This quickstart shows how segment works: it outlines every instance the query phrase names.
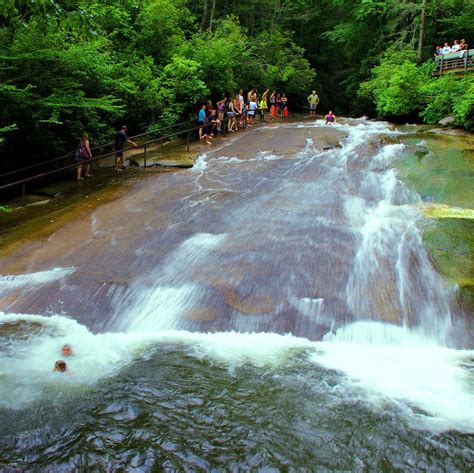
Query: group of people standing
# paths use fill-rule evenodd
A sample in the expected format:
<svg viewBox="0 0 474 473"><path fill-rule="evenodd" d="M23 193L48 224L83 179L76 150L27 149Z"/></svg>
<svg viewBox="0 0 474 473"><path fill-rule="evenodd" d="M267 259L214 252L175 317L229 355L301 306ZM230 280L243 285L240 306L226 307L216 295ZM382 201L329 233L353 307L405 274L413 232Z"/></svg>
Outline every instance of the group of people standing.
<svg viewBox="0 0 474 473"><path fill-rule="evenodd" d="M221 133L223 124L227 120L227 130L230 134L253 124L258 116L261 123L265 122L266 113L270 113L270 121L277 117L288 117L288 99L285 93L280 93L276 91L271 92L268 88L260 96L254 87L245 96L242 88L235 95L227 94L214 105L211 100L202 104L198 113L197 122L199 129L199 138L210 145L216 133ZM77 180L92 177L91 170L91 162L93 158L89 142L89 135L85 133L78 146L75 157L77 165ZM115 152L115 172L123 172L123 159L124 145L128 143L137 148L136 143L127 136L127 126L122 126L120 130L116 132L113 148ZM314 89L307 99L309 106L310 117L316 117L316 110L319 103L319 97ZM325 123L329 125L337 123L333 112L325 116Z"/></svg>
<svg viewBox="0 0 474 473"><path fill-rule="evenodd" d="M211 144L214 134L222 132L222 124L226 118L228 122L227 132L232 133L247 126L252 126L257 118L260 118L260 122L264 123L266 113L270 112L271 119L277 116L288 116L288 100L285 93L278 93L274 90L270 95L270 89L266 89L260 97L256 89L252 88L245 96L242 89L234 95L230 94L225 94L223 98L214 106L210 100L202 104L198 114L197 122L199 126L199 138L209 144Z"/></svg>

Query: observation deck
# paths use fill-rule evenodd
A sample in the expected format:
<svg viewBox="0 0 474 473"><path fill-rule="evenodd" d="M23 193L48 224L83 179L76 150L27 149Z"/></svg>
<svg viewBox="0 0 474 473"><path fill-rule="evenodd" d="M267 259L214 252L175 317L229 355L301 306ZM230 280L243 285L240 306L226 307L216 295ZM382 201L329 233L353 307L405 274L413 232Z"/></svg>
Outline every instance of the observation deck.
<svg viewBox="0 0 474 473"><path fill-rule="evenodd" d="M469 49L469 50L454 52L442 55L435 58L436 68L432 75L434 76L438 76L449 73L452 73L456 75L460 75L474 71L474 49Z"/></svg>

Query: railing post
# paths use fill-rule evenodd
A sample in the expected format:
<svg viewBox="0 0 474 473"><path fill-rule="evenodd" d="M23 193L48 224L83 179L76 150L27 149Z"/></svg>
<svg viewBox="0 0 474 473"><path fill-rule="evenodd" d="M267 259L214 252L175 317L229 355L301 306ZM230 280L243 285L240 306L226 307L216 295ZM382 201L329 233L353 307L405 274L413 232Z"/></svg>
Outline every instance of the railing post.
<svg viewBox="0 0 474 473"><path fill-rule="evenodd" d="M146 168L147 166L147 144L144 144L144 163L143 167Z"/></svg>
<svg viewBox="0 0 474 473"><path fill-rule="evenodd" d="M190 132L188 132L187 135L187 151L191 150L190 149Z"/></svg>
<svg viewBox="0 0 474 473"><path fill-rule="evenodd" d="M22 202L24 208L26 205L26 184L27 183L23 182L22 187Z"/></svg>
<svg viewBox="0 0 474 473"><path fill-rule="evenodd" d="M467 70L468 61L469 51L470 50L465 50L464 57L464 69Z"/></svg>
<svg viewBox="0 0 474 473"><path fill-rule="evenodd" d="M160 139L160 144L162 150L163 148L163 139Z"/></svg>
<svg viewBox="0 0 474 473"><path fill-rule="evenodd" d="M440 66L440 75L442 74L443 68L443 59L444 55L442 53L441 57Z"/></svg>

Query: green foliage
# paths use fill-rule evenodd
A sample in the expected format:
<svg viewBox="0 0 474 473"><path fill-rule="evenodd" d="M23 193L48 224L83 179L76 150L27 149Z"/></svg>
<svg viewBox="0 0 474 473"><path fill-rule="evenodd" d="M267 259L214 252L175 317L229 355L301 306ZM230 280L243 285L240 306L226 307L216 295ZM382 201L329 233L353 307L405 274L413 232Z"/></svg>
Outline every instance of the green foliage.
<svg viewBox="0 0 474 473"><path fill-rule="evenodd" d="M177 119L183 116L184 112L188 110L190 105L204 99L209 93L209 91L203 79L204 73L200 64L196 61L178 56L174 56L171 61L163 70L159 78L159 92L158 96L162 113L160 124L165 125L176 123Z"/></svg>
<svg viewBox="0 0 474 473"><path fill-rule="evenodd" d="M254 70L258 65L252 56L253 48L243 30L238 23L237 19L232 16L215 23L215 28L213 32L206 32L202 34L196 34L178 50L178 54L194 61L199 64L202 71L202 78L209 89L210 94L215 97L219 97L227 91L234 91L243 86L241 81L243 78L245 84L252 81L255 73L248 77L243 77L241 69L252 63Z"/></svg>
<svg viewBox="0 0 474 473"><path fill-rule="evenodd" d="M419 89L423 82L424 78L419 72L414 60L414 53L410 52L397 52L391 51L384 56L379 66L375 67L372 72L372 78L361 85L360 94L367 97L373 98L376 105L376 109L380 116L388 116L407 115L420 110L421 104L419 96Z"/></svg>
<svg viewBox="0 0 474 473"><path fill-rule="evenodd" d="M193 19L189 11L185 6L185 2L181 0L157 0L145 4L138 18L138 22L140 25L140 31L137 38L138 42L143 45L143 51L147 54L154 57L157 64L165 64L169 61L174 50L180 46L184 41L185 32L192 27Z"/></svg>
<svg viewBox="0 0 474 473"><path fill-rule="evenodd" d="M381 117L404 116L417 112L426 123L435 123L447 116L452 115L456 116L456 123L468 129L472 128L474 124L474 78L470 77L459 78L453 75L444 75L438 78L430 76L434 66L432 62L427 62L421 66L416 66L411 53L391 52L386 54L378 66L373 69L371 79L361 84L360 95L373 100L376 106L376 110Z"/></svg>
<svg viewBox="0 0 474 473"><path fill-rule="evenodd" d="M467 129L472 130L474 129L474 77L470 77L462 80L459 86L460 93L454 97L453 106L453 111L456 117L457 123Z"/></svg>
<svg viewBox="0 0 474 473"><path fill-rule="evenodd" d="M303 98L307 96L308 91L313 85L316 75L315 71L304 57L304 50L296 45L288 36L280 32L276 32L272 35L265 32L256 37L256 49L261 56L261 60L263 64L259 67L263 74L260 80L261 86L285 91L294 97Z"/></svg>
<svg viewBox="0 0 474 473"><path fill-rule="evenodd" d="M417 46L422 1L376 0L240 0L88 0L2 0L0 5L0 142L6 170L65 153L77 145L78 137L85 131L89 132L92 144L109 141L116 126L127 123L132 134L154 127L181 121L195 114L197 102L208 98L219 100L224 93L254 87L261 91L268 87L286 92L292 110L306 104L305 97L315 87L321 98L321 110L332 108L338 113L362 114L375 111L381 116L420 115L425 121L434 122L444 115L455 114L457 123L470 129L473 125L472 79L430 78L431 61L420 67L415 65L413 53ZM438 0L428 2L424 57L430 60L435 44L464 37L473 44L472 2L464 0Z"/></svg>

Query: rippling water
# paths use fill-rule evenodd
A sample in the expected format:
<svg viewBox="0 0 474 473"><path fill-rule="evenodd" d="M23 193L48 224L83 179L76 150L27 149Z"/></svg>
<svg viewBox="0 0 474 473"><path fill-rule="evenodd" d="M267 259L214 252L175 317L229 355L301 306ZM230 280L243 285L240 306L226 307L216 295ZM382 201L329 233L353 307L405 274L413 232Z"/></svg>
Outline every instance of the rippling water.
<svg viewBox="0 0 474 473"><path fill-rule="evenodd" d="M346 135L339 149L316 151L310 139L302 152L288 159L263 151L247 158L201 156L192 171L168 176L162 186L187 188L180 201L161 204L180 210L164 232L153 231L152 195L128 218L131 225L147 236L135 250L134 264L145 269L125 287L89 295L108 299L100 333L68 317L67 302L61 315L54 314L57 300L67 301L81 267L48 268L32 274L0 277L0 289L27 302L49 290L51 302L41 315L0 313L0 468L51 471L81 469L141 471L158 470L243 470L254 469L468 471L474 460L474 378L472 341L466 336L464 315L453 309L454 287L446 283L434 269L419 236L423 221L419 208L420 198L399 180L392 164L407 151L398 133L383 123L352 121L338 127ZM67 375L50 372L63 343L74 346ZM155 261L151 250L163 241L172 242L166 255ZM92 219L93 230L104 239L110 234L103 222ZM121 231L113 231L113 245L120 245ZM142 210L147 216L146 226L138 226Z"/></svg>

